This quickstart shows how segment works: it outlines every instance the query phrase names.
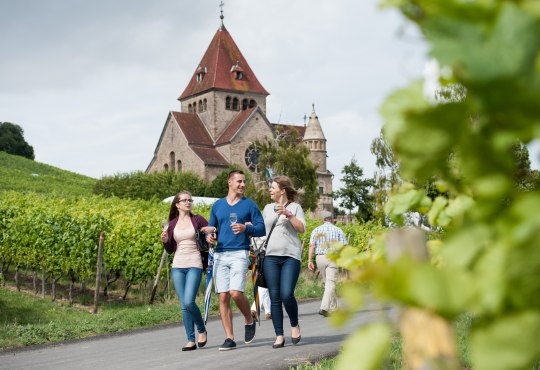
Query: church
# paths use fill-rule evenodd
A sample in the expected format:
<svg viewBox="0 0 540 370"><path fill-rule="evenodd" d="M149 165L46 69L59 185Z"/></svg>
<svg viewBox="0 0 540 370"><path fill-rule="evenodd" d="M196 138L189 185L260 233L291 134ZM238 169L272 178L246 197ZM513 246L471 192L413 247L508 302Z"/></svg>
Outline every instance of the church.
<svg viewBox="0 0 540 370"><path fill-rule="evenodd" d="M266 115L266 98L269 94L259 81L224 25L222 14L220 26L186 87L178 99L180 103L180 111L169 112L151 161L147 168L146 173L161 171L190 171L210 182L231 164L242 165L254 173L257 179L257 165L258 153L253 144L257 140L262 141L276 137L275 132L284 132L292 127L297 130L302 141L310 150L310 160L317 165L318 186L320 198L314 216L325 210L333 212L332 191L332 173L326 168L326 140L320 123L314 109L309 118L307 125L285 125L270 122Z"/></svg>

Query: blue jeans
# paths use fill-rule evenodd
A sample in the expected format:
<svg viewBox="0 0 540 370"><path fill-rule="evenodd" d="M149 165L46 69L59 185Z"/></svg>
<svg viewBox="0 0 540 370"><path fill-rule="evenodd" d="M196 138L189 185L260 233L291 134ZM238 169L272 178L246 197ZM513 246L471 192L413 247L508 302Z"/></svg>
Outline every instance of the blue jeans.
<svg viewBox="0 0 540 370"><path fill-rule="evenodd" d="M201 280L202 274L202 268L172 268L172 279L182 310L182 317L188 341L195 342L195 335L194 328L196 324L198 333L204 333L206 330L201 313L195 301Z"/></svg>
<svg viewBox="0 0 540 370"><path fill-rule="evenodd" d="M267 284L271 302L271 310L272 320L276 336L283 336L283 305L290 319L291 328L298 326L298 305L294 295L294 291L298 280L301 266L300 261L292 257L280 256L265 256L263 264L263 268L265 279Z"/></svg>

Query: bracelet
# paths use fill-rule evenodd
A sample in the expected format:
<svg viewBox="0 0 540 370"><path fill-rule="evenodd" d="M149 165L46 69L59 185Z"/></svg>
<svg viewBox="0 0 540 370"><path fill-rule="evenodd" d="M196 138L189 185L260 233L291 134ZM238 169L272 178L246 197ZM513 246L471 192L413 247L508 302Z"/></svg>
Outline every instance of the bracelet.
<svg viewBox="0 0 540 370"><path fill-rule="evenodd" d="M287 218L291 218L293 215L294 214L290 211L287 211L286 219Z"/></svg>

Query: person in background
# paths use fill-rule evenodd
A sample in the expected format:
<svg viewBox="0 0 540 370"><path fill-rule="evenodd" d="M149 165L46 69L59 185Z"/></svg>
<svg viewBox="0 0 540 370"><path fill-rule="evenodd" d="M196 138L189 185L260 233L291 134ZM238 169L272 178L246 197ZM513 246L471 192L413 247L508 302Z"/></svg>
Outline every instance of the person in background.
<svg viewBox="0 0 540 370"><path fill-rule="evenodd" d="M195 301L196 296L198 292L204 266L207 262L208 254L199 252L195 237L196 230L207 225L206 219L199 215L194 215L191 211L193 200L191 194L187 191L182 191L175 195L170 208L167 228L161 233L161 239L167 252L174 253L172 265L172 279L181 307L184 326L188 342L181 351L190 351L206 345L207 341L207 333L200 310ZM195 343L195 326L198 332L197 341Z"/></svg>
<svg viewBox="0 0 540 370"><path fill-rule="evenodd" d="M322 210L321 215L324 223L313 230L310 237L310 243L308 255L308 269L314 271L313 256L314 251L316 255L316 264L324 285L324 293L319 312L319 314L326 317L329 313L337 308L336 282L337 274L337 267L335 262L331 261L326 257L326 253L333 248L333 244L340 243L343 245L347 244L343 231L332 223L332 213Z"/></svg>
<svg viewBox="0 0 540 370"><path fill-rule="evenodd" d="M252 342L255 336L256 324L251 315L249 302L244 294L245 278L248 269L250 237L259 237L265 235L264 221L258 207L251 199L244 197L245 185L245 174L239 170L233 170L228 175L228 192L227 196L216 201L211 209L209 224L203 231L207 233L207 239L208 243L215 243L217 233L217 244L214 256L213 272L216 292L219 296L219 306L222 324L225 332L226 338L223 344L218 350L223 351L236 349L230 303L231 297L245 318L245 334L244 339L247 344Z"/></svg>
<svg viewBox="0 0 540 370"><path fill-rule="evenodd" d="M266 254L263 264L263 269L265 278L270 296L271 306L271 317L276 336L273 348L282 348L285 343L283 324L283 306L288 314L291 327L291 342L296 345L301 339L300 327L298 321L298 305L294 293L300 272L301 264L301 245L298 234L305 232L305 224L304 213L300 204L295 202L298 193L294 188L290 179L285 176L276 176L271 184L269 191L272 202L264 207L263 213L266 229L268 234L276 218L277 221L271 235L267 236L268 240Z"/></svg>
<svg viewBox="0 0 540 370"><path fill-rule="evenodd" d="M267 288L259 287L258 288L259 300L259 304L261 313L264 309L266 321L271 319L271 305L269 293ZM251 307L251 311L252 317L256 320L260 319L258 317L257 308L254 301Z"/></svg>

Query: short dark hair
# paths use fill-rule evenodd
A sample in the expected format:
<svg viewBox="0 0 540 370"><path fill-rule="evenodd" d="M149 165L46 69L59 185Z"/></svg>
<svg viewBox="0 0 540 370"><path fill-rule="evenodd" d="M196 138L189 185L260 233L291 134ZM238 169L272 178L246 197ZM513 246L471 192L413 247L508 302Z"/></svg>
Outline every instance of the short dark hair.
<svg viewBox="0 0 540 370"><path fill-rule="evenodd" d="M232 176L234 176L236 174L244 175L245 176L244 172L241 170L235 169L237 170L231 170L228 174L227 180L230 180Z"/></svg>

